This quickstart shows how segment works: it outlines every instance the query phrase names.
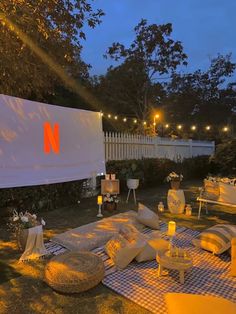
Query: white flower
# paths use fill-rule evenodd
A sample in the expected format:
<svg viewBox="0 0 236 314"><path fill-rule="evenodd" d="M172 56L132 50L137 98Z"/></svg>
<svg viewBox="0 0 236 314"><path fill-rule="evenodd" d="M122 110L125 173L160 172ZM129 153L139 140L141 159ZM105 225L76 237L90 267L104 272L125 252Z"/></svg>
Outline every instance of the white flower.
<svg viewBox="0 0 236 314"><path fill-rule="evenodd" d="M46 224L46 223L42 217L41 222L41 223L44 227Z"/></svg>
<svg viewBox="0 0 236 314"><path fill-rule="evenodd" d="M15 222L19 220L19 216L14 216L13 218L13 222Z"/></svg>
<svg viewBox="0 0 236 314"><path fill-rule="evenodd" d="M27 223L29 220L27 216L22 216L21 219L22 222Z"/></svg>
<svg viewBox="0 0 236 314"><path fill-rule="evenodd" d="M32 218L36 220L37 218L36 214L32 214Z"/></svg>

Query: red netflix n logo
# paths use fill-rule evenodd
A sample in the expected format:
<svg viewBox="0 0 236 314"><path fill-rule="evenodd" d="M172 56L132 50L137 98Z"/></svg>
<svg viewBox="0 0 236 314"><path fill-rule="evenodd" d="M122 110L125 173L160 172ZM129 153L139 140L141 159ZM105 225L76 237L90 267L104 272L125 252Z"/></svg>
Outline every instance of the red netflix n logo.
<svg viewBox="0 0 236 314"><path fill-rule="evenodd" d="M49 122L45 122L44 125L44 153L46 154L50 154L51 150L52 149L55 154L59 154L60 152L60 143L59 128L59 124L57 123L54 124L54 129Z"/></svg>

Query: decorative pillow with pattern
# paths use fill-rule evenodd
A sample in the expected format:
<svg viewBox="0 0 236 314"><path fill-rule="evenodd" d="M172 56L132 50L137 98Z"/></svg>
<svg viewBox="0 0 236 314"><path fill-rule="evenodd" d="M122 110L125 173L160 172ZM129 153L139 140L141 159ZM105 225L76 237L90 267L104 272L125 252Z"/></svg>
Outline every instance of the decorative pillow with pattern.
<svg viewBox="0 0 236 314"><path fill-rule="evenodd" d="M220 254L224 252L230 248L231 246L231 241L233 237L236 237L236 226L234 225L218 224L202 232L202 233L192 240L193 244L196 246L211 252L215 254Z"/></svg>
<svg viewBox="0 0 236 314"><path fill-rule="evenodd" d="M134 240L130 242L125 239L122 235L118 234L115 236L110 240L109 240L105 246L105 250L107 254L112 260L114 262L115 266L122 269L126 267L139 253L145 245L147 241L139 240Z"/></svg>
<svg viewBox="0 0 236 314"><path fill-rule="evenodd" d="M151 210L147 207L141 203L138 204L138 209L137 220L141 223L148 227L152 228L153 229L159 229L159 219L158 215Z"/></svg>

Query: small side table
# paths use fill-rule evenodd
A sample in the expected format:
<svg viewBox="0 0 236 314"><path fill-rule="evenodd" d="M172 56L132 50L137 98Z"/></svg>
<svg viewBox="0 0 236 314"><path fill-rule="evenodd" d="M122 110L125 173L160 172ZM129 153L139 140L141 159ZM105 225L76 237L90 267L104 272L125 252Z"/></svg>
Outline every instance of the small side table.
<svg viewBox="0 0 236 314"><path fill-rule="evenodd" d="M158 277L160 277L164 268L179 271L179 280L181 284L184 284L184 272L191 268L193 265L192 259L190 255L189 254L185 252L184 255L180 256L172 256L170 251L169 250L157 255L156 259L159 264L158 273Z"/></svg>
<svg viewBox="0 0 236 314"><path fill-rule="evenodd" d="M170 212L174 214L180 214L184 212L185 204L185 200L184 191L180 189L179 190L169 189L167 199L168 207Z"/></svg>

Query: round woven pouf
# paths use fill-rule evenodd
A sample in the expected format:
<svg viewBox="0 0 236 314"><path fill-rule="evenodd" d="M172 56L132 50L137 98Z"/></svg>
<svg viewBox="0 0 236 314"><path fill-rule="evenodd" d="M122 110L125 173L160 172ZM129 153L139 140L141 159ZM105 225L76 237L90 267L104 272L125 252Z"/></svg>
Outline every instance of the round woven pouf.
<svg viewBox="0 0 236 314"><path fill-rule="evenodd" d="M97 285L104 277L104 265L102 259L96 255L92 253L88 252L69 252L64 254L56 256L51 259L46 266L45 271L45 275L44 279L47 284L52 288L60 292L65 293L76 293L85 291Z"/></svg>

